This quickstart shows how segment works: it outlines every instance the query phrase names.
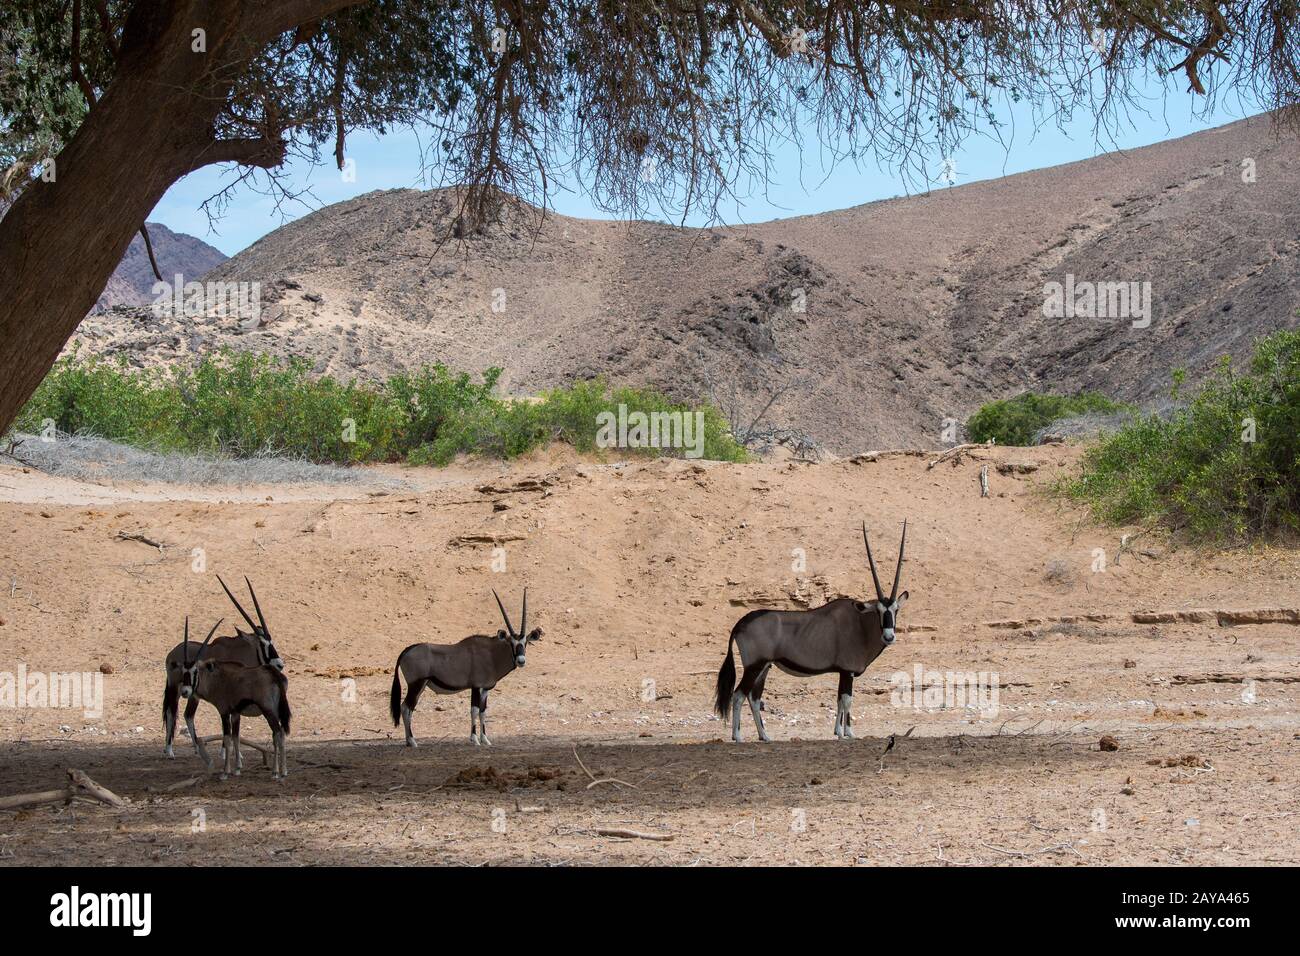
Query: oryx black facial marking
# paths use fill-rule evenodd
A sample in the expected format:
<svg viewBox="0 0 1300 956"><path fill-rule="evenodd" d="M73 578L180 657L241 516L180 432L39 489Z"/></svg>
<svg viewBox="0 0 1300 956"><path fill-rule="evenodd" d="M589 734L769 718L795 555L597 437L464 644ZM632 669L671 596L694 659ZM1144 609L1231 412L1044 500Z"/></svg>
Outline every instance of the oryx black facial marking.
<svg viewBox="0 0 1300 956"><path fill-rule="evenodd" d="M798 677L832 673L840 674L834 735L843 739L852 738L851 707L853 682L880 653L895 642L898 612L909 596L907 592L898 593L906 541L905 520L892 590L887 598L881 589L864 522L863 535L877 600L868 603L843 597L808 611L755 610L742 617L732 629L726 657L717 676L715 710L721 718L732 717L732 740L740 741L740 703L747 700L760 738L769 741L761 715L761 699L767 675L772 666ZM738 687L732 646L739 647L744 670Z"/></svg>
<svg viewBox="0 0 1300 956"><path fill-rule="evenodd" d="M250 628L249 632L236 628L235 635L219 637L209 643L203 659L211 661L229 661L247 666L267 665L283 671L284 663L272 640L260 605L250 582L245 578L260 623L254 623L218 575L218 581ZM163 700L163 718L165 738L165 755L172 758L180 683L184 660L197 658L199 644L188 640L169 651L165 663L166 682ZM195 734L194 718L199 702L197 697L189 697L185 713L186 723L199 755L208 766L211 762L200 737Z"/></svg>
<svg viewBox="0 0 1300 956"><path fill-rule="evenodd" d="M192 720L200 699L208 701L217 709L222 721L224 762L222 779L232 772L238 775L242 766L239 744L241 715L263 714L271 730L274 752L273 778L280 779L287 776L285 738L289 731L291 716L287 695L287 677L277 668L264 664L245 665L231 660L216 660L205 656L214 645L210 643L220 621L211 630L196 652L192 653L186 616L179 680L177 686L179 694L187 699L186 722L197 751L210 770L212 766Z"/></svg>
<svg viewBox="0 0 1300 956"><path fill-rule="evenodd" d="M402 651L396 662L390 696L390 713L395 727L401 720L404 725L406 746L417 746L411 728L411 717L422 691L428 686L436 693L447 694L470 689L471 743L490 745L486 732L485 715L489 693L504 676L514 670L525 667L527 644L540 640L544 633L540 627L527 632L527 591L525 587L519 630L514 628L499 597L492 591L506 626L494 635L472 635L453 645L413 644ZM399 674L407 680L407 696L403 702Z"/></svg>

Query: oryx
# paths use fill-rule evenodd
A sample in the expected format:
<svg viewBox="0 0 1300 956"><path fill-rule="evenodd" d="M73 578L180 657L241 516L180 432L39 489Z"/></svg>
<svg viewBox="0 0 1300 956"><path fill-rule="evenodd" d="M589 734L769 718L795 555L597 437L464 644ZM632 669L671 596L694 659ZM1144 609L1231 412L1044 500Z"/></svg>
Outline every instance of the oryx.
<svg viewBox="0 0 1300 956"><path fill-rule="evenodd" d="M284 738L290 730L291 712L287 696L287 678L280 669L267 665L246 665L232 661L207 660L204 655L216 626L209 633L192 659L187 655L190 645L187 616L183 646L185 657L179 691L188 701L206 700L216 708L221 717L224 758L221 778L240 773L239 746L241 714L262 714L271 730L274 753L273 779L288 777ZM200 738L195 734L191 722L191 735L206 762Z"/></svg>
<svg viewBox="0 0 1300 956"><path fill-rule="evenodd" d="M732 740L740 741L740 702L748 701L761 741L769 741L760 712L760 701L769 668L773 665L790 674L802 677L836 672L840 675L834 733L841 739L853 738L850 713L853 681L886 648L894 643L897 613L908 597L908 592L898 593L906 538L905 520L893 585L889 598L882 593L864 522L862 531L877 598L871 603L841 597L815 609L802 611L755 610L742 617L731 630L727 654L717 676L715 710L721 718L732 717ZM736 688L732 645L739 647L744 670L740 684Z"/></svg>
<svg viewBox="0 0 1300 956"><path fill-rule="evenodd" d="M257 598L249 580L245 577L260 623L255 624L218 575L218 582L251 629L251 633L236 628L235 635L220 637L210 643L205 653L205 660L229 661L246 665L264 665L283 670L284 663L273 643ZM163 699L163 717L165 737L165 755L172 758L180 681L185 661L197 658L199 644L187 640L169 651L165 663L166 682ZM206 764L211 765L201 738L196 735L194 717L198 707L198 698L191 698L187 703L185 715L188 730L199 754Z"/></svg>
<svg viewBox="0 0 1300 956"><path fill-rule="evenodd" d="M404 724L406 746L417 746L411 727L411 715L426 684L436 694L451 694L470 689L471 744L490 744L486 731L485 715L489 693L499 681L515 669L525 667L526 646L544 636L541 627L526 633L527 593L524 589L520 629L515 630L498 595L492 591L506 625L493 636L473 635L451 645L424 643L413 644L402 651L396 662L390 697L390 711L394 727L401 720ZM407 699L402 700L399 672L407 681Z"/></svg>

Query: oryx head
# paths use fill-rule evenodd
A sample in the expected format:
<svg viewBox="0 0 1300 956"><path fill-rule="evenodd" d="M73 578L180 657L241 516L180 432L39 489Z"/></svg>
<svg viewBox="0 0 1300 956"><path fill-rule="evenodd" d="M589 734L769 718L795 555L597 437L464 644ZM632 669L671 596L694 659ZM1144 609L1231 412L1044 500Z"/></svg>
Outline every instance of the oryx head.
<svg viewBox="0 0 1300 956"><path fill-rule="evenodd" d="M514 657L515 666L521 668L526 664L526 644L540 640L543 634L542 628L535 628L530 632L526 632L527 600L527 588L524 588L520 629L516 632L497 593L493 589L493 593L507 628L498 631L495 637L499 640L509 640L512 653Z"/></svg>
<svg viewBox="0 0 1300 956"><path fill-rule="evenodd" d="M213 635L224 619L220 620L214 625L198 650L191 659L189 652L189 635L188 616L186 616L184 629L182 674L179 691L181 696L188 700L193 694L197 688L199 663L202 655Z"/></svg>
<svg viewBox="0 0 1300 956"><path fill-rule="evenodd" d="M253 621L218 575L218 581L236 608L252 630L250 635L236 628L237 636L251 636L256 642L259 663L284 671L284 663L273 643L263 614L249 579L245 576L245 581L258 615L259 623Z"/></svg>
<svg viewBox="0 0 1300 956"><path fill-rule="evenodd" d="M898 589L904 557L907 524L906 519L903 524L902 536L894 580L890 595L887 599L882 590L870 546L865 523L863 523L863 536L876 593L876 601L872 603L864 603L859 606L863 613L874 613L878 614L882 642L887 647L894 644L897 613L908 598L908 591L898 594Z"/></svg>

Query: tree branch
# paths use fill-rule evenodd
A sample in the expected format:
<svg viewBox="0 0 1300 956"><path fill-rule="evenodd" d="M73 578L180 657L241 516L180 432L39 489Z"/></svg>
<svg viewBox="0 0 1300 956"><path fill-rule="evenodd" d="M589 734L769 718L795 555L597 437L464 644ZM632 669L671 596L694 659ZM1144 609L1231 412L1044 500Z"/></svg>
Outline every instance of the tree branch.
<svg viewBox="0 0 1300 956"><path fill-rule="evenodd" d="M350 7L362 5L367 0L279 0L258 13L250 15L246 27L252 36L263 42L267 42L283 33L305 24L339 12Z"/></svg>
<svg viewBox="0 0 1300 956"><path fill-rule="evenodd" d="M142 238L153 273L158 281L165 281L162 276L155 256L150 237L146 224L142 223L139 232Z"/></svg>
<svg viewBox="0 0 1300 956"><path fill-rule="evenodd" d="M214 140L204 145L195 155L185 171L190 172L212 164L230 162L267 169L276 168L284 162L287 152L287 142L278 138L236 138Z"/></svg>

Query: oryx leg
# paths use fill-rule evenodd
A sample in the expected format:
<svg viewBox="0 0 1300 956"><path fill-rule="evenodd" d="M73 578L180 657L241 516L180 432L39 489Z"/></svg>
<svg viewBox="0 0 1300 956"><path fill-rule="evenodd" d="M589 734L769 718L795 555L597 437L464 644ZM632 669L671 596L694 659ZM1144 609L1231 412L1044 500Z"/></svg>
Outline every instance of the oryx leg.
<svg viewBox="0 0 1300 956"><path fill-rule="evenodd" d="M282 779L287 777L287 765L285 757L285 735L276 713L270 709L260 708L262 714L266 720L271 731L273 755L272 767L273 771L273 779Z"/></svg>
<svg viewBox="0 0 1300 956"><path fill-rule="evenodd" d="M286 738L285 731L281 728L276 730L273 736L273 742L276 749L276 755L279 771L279 777L281 780L286 779L288 774L287 767Z"/></svg>
<svg viewBox="0 0 1300 956"><path fill-rule="evenodd" d="M479 689L471 689L470 710L471 727L470 732L470 740L473 745L479 745L480 743L478 736L478 726L480 719L481 710L479 704Z"/></svg>
<svg viewBox="0 0 1300 956"><path fill-rule="evenodd" d="M749 694L749 702L760 740L770 743L771 739L766 732L762 714L762 703L761 699L767 675L772 665L768 664L763 666L758 675Z"/></svg>
<svg viewBox="0 0 1300 956"><path fill-rule="evenodd" d="M408 683L408 691L401 708L401 712L405 731L405 742L407 747L415 747L419 745L413 735L411 723L412 714L427 680L419 679Z"/></svg>
<svg viewBox="0 0 1300 956"><path fill-rule="evenodd" d="M164 755L169 758L174 758L174 751L173 744L175 733L177 717L177 711L176 707L179 694L179 687L169 682L165 687L163 703L163 720L165 736Z"/></svg>
<svg viewBox="0 0 1300 956"><path fill-rule="evenodd" d="M199 705L199 698L195 695L191 695L187 702L184 715L187 728L198 755L209 771L213 768L213 763L205 748L201 737L198 733L195 726L194 717Z"/></svg>
<svg viewBox="0 0 1300 956"><path fill-rule="evenodd" d="M851 726L851 710L853 682L854 678L851 673L843 672L840 676L837 698L837 709L835 725L835 737L843 739L853 739L854 735Z"/></svg>
<svg viewBox="0 0 1300 956"><path fill-rule="evenodd" d="M751 665L746 665L743 675L732 700L733 714L733 740L739 742L741 738L739 728L740 723L739 708L742 701L748 702L760 739L765 742L770 741L763 724L757 700L757 694L761 694L761 686L770 664L755 662Z"/></svg>
<svg viewBox="0 0 1300 956"><path fill-rule="evenodd" d="M485 745L492 745L486 734L486 714L488 698L488 691L485 689L480 689L475 692L478 696L478 724L479 732L478 743Z"/></svg>
<svg viewBox="0 0 1300 956"><path fill-rule="evenodd" d="M234 746L232 720L230 715L221 715L223 749L225 754L225 758L220 776L222 780L227 779L234 769Z"/></svg>
<svg viewBox="0 0 1300 956"><path fill-rule="evenodd" d="M231 733L230 733L234 756L234 775L239 776L242 771L242 755L239 742L240 736L241 716L239 712L235 712L231 717L230 721Z"/></svg>

